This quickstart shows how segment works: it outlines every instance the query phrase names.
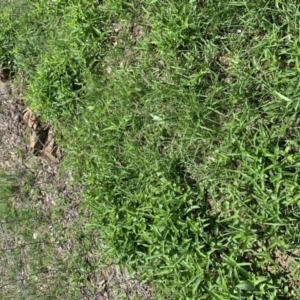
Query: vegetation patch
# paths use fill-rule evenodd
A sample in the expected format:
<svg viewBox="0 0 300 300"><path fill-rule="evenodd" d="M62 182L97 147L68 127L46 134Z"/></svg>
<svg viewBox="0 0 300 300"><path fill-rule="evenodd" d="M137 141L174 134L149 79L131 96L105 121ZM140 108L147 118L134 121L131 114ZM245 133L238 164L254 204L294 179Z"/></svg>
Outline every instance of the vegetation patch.
<svg viewBox="0 0 300 300"><path fill-rule="evenodd" d="M204 1L101 1L86 0L28 1L24 0L13 4L1 3L2 11L0 42L1 67L25 78L27 86L26 101L34 111L55 125L58 143L65 148L68 154L65 165L73 170L76 180L85 185L85 203L93 209L94 216L90 221L99 231L106 242L110 256L138 273L144 280L155 284L157 299L299 299L299 201L300 197L299 170L299 26L300 8L296 1Z"/></svg>

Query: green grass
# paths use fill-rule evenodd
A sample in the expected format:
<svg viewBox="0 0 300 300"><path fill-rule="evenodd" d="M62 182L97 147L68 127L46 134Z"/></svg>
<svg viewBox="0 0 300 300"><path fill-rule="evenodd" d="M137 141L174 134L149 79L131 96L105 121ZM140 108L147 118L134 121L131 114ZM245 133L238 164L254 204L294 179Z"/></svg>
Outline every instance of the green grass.
<svg viewBox="0 0 300 300"><path fill-rule="evenodd" d="M25 77L28 83L27 102L46 119L54 123L62 144L68 151L66 165L76 172L77 180L85 184L85 202L94 209L96 216L91 222L98 227L110 250L112 256L139 273L142 278L156 286L157 298L170 299L300 299L299 283L299 201L300 197L299 168L299 30L300 8L296 1L136 1L105 1L101 4L93 0L53 1L41 0L36 2L23 1L24 8L17 19L12 13L14 6L7 7L1 22L3 29L0 35L0 58L3 66Z"/></svg>

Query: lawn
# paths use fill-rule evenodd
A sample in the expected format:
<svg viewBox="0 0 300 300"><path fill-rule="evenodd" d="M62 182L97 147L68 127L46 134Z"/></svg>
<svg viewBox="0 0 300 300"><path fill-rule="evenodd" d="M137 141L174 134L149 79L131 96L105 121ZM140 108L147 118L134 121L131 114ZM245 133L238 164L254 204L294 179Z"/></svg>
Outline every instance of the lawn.
<svg viewBox="0 0 300 300"><path fill-rule="evenodd" d="M300 83L300 5L296 0L282 1L142 0L108 0L104 1L82 0L21 0L1 3L0 66L16 78L27 82L26 103L45 120L53 124L60 144L67 152L65 167L72 169L78 182L86 187L83 204L93 209L94 215L89 224L99 228L112 257L155 287L157 299L300 299L300 269L300 178L299 128Z"/></svg>

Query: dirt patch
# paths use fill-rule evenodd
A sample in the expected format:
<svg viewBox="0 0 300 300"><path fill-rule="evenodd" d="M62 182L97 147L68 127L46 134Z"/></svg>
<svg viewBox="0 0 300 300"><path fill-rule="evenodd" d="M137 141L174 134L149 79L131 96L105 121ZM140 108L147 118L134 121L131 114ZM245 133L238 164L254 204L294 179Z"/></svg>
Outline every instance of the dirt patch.
<svg viewBox="0 0 300 300"><path fill-rule="evenodd" d="M121 272L120 268L112 262L108 263L108 257L100 250L102 245L101 234L95 229L87 229L85 225L92 213L80 205L82 198L82 186L74 185L72 171L62 169L63 151L56 147L50 125L41 124L39 119L32 111L25 107L22 97L22 91L15 89L11 81L0 80L0 170L14 177L17 183L13 199L0 199L8 202L7 211L0 213L0 250L2 259L0 266L0 294L6 299L38 299L42 296L54 299L153 299L151 289L137 280L132 278L127 271Z"/></svg>

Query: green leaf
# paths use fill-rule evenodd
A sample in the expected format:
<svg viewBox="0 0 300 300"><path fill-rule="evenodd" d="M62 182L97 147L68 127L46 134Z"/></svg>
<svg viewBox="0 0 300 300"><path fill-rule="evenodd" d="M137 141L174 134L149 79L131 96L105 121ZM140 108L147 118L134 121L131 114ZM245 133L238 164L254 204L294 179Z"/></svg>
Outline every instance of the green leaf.
<svg viewBox="0 0 300 300"><path fill-rule="evenodd" d="M252 291L254 289L254 285L249 281L244 281L246 282L243 282L237 285L236 288L243 290Z"/></svg>

